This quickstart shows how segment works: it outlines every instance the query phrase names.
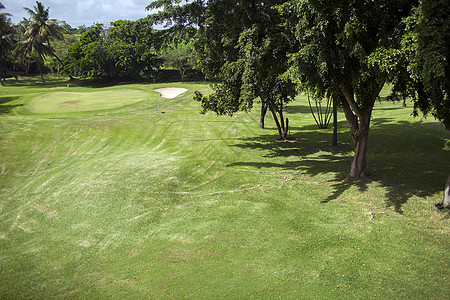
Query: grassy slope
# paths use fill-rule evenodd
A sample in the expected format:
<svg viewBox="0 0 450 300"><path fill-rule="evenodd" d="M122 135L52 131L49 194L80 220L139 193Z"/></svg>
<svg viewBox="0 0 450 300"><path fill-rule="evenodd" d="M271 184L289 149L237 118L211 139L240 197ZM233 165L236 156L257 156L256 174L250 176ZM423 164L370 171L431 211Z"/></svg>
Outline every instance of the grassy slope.
<svg viewBox="0 0 450 300"><path fill-rule="evenodd" d="M377 104L371 129L368 162L370 179L349 182L345 177L350 165L351 149L344 120L340 114L339 148L330 147L330 130L317 130L305 101L301 98L288 108L293 140L278 143L272 119L267 119L268 130L258 130L258 112L237 115L232 118L198 114L199 104L190 100L194 90L208 90L207 86L200 84L138 84L108 87L82 86L57 79L44 85L22 80L1 88L0 101L0 298L158 298L162 299L197 298L334 298L422 298L449 299L448 282L449 244L448 211L438 212L432 204L438 202L450 169L450 133L431 120L421 121L410 116L411 109L385 102ZM142 101L129 104L123 96L123 107L93 107L99 110L76 113L64 111L42 114L31 114L33 100L47 93L119 93L132 90L147 94ZM180 86L188 88L189 92L175 99L165 100L151 90L165 86Z"/></svg>

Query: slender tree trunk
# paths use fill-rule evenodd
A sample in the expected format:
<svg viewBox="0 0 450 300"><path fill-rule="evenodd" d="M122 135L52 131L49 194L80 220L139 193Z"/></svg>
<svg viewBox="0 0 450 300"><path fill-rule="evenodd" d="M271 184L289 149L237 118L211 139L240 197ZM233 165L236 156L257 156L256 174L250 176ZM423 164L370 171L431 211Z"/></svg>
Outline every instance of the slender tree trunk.
<svg viewBox="0 0 450 300"><path fill-rule="evenodd" d="M265 116L267 112L267 104L262 100L261 110L260 117L259 128L264 129L265 125Z"/></svg>
<svg viewBox="0 0 450 300"><path fill-rule="evenodd" d="M338 145L337 138L337 107L336 100L333 96L333 133L332 142L332 146L336 146Z"/></svg>
<svg viewBox="0 0 450 300"><path fill-rule="evenodd" d="M185 78L184 74L185 76L185 70L183 69L179 69L180 77L181 77L181 81L184 82L184 76Z"/></svg>
<svg viewBox="0 0 450 300"><path fill-rule="evenodd" d="M358 119L358 118L352 111L349 105L345 99L343 102L342 100L342 107L344 112L345 118L346 116L347 123L350 129L351 135L359 130ZM355 147L355 141L352 137L353 145L354 149Z"/></svg>
<svg viewBox="0 0 450 300"><path fill-rule="evenodd" d="M1 70L0 81L0 85L2 86L6 85L4 83L6 80L5 70Z"/></svg>
<svg viewBox="0 0 450 300"><path fill-rule="evenodd" d="M45 83L45 80L43 76L42 69L41 65L38 63L37 62L39 71L42 81L42 83Z"/></svg>
<svg viewBox="0 0 450 300"><path fill-rule="evenodd" d="M271 105L270 109L277 127L280 138L280 140L286 140L287 136L287 132L286 132L284 124L284 121L281 115L281 124L277 116L277 114Z"/></svg>
<svg viewBox="0 0 450 300"><path fill-rule="evenodd" d="M444 190L444 194L442 200L442 204L446 206L450 206L450 177L449 175L446 186Z"/></svg>
<svg viewBox="0 0 450 300"><path fill-rule="evenodd" d="M29 75L30 63L28 62L26 63L25 64L25 76L28 76Z"/></svg>

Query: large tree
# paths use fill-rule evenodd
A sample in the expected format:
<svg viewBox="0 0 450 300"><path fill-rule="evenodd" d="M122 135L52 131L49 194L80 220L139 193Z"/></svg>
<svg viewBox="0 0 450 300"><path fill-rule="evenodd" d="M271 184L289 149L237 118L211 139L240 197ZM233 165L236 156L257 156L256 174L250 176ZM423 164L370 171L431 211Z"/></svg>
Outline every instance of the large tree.
<svg viewBox="0 0 450 300"><path fill-rule="evenodd" d="M288 130L284 115L284 109L287 103L292 100L296 93L295 86L291 80L281 76L288 68L286 53L290 51L291 43L288 36L280 27L281 18L278 12L272 5L277 1L219 1L209 2L208 18L200 29L200 36L198 40L197 49L200 55L200 64L205 74L211 78L220 80L221 84L214 87L215 93L206 97L197 97L202 103L204 110L212 110L219 114L232 114L240 110L244 111L251 110L257 98L261 103L261 110L260 127L264 127L264 116L266 110L270 111L277 127L280 139L286 139Z"/></svg>
<svg viewBox="0 0 450 300"><path fill-rule="evenodd" d="M414 115L418 115L420 111L425 115L430 113L450 129L450 2L443 0L421 0L419 5L412 15L405 20L407 27L402 42L402 48L396 51L385 51L380 58L385 62L383 66L385 71L391 76L394 87L391 99L398 100L407 97L411 97L414 103Z"/></svg>
<svg viewBox="0 0 450 300"><path fill-rule="evenodd" d="M291 65L290 74L293 79L298 79L304 88L320 95L328 93L333 97L340 100L349 126L354 148L354 155L351 165L349 176L355 178L366 176L366 156L372 110L380 91L388 79L387 73L379 67L385 62L381 59L375 59L379 54L392 49L400 49L405 25L404 18L410 16L414 7L418 6L418 0L365 0L355 1L351 0L329 1L305 0L292 0L280 7L287 20L286 29L294 31L300 46L300 50L291 56Z"/></svg>
<svg viewBox="0 0 450 300"><path fill-rule="evenodd" d="M49 8L45 8L41 2L36 1L36 5L33 10L24 6L25 11L30 15L30 22L23 36L23 40L19 42L16 48L16 52L20 59L23 60L28 56L37 62L40 73L41 74L42 82L45 82L42 72L42 66L46 56L55 56L55 53L50 44L51 40L56 39L60 40L65 38L64 37L56 19L49 19Z"/></svg>
<svg viewBox="0 0 450 300"><path fill-rule="evenodd" d="M193 1L185 5L178 5L181 1L154 1L148 8L163 8L163 10L155 15L151 19L156 22L166 22L170 25L181 26L189 26L195 23L200 29L195 47L198 55L198 60L202 71L208 79L216 80L220 83L213 86L215 93L206 96L196 93L196 99L201 101L204 111L211 110L219 114L226 114L231 115L239 111L246 111L252 109L255 99L261 100L261 122L263 127L265 111L269 110L272 114L277 127L280 139L286 139L288 130L283 113L286 103L293 99L295 92L293 81L281 76L287 69L287 59L286 55L293 43L289 40L290 36L280 28L281 19L279 12L273 7L286 1L241 1L237 0Z"/></svg>

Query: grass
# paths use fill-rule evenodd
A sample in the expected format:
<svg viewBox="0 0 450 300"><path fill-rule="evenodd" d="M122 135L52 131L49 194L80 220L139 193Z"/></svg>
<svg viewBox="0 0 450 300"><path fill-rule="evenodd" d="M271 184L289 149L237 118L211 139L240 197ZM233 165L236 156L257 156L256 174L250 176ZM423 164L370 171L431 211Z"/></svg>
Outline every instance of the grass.
<svg viewBox="0 0 450 300"><path fill-rule="evenodd" d="M433 206L440 200L450 168L450 133L432 119L415 119L410 116L412 108L386 102L377 103L373 114L368 153L369 178L355 181L347 179L352 152L343 114L339 115L339 147L331 147L331 130L317 130L303 96L288 107L292 140L279 143L272 119L267 118L268 129L258 130L258 112L237 114L233 118L199 114L199 104L190 100L195 90L209 91L205 83L137 84L99 86L53 78L43 85L34 79L7 80L7 86L1 88L0 107L0 299L32 298L171 299L244 299L248 298L319 299L449 299L449 210L437 211ZM189 91L174 99L162 99L154 89L167 86L186 87ZM99 102L111 96L112 102ZM67 101L82 101L67 105Z"/></svg>

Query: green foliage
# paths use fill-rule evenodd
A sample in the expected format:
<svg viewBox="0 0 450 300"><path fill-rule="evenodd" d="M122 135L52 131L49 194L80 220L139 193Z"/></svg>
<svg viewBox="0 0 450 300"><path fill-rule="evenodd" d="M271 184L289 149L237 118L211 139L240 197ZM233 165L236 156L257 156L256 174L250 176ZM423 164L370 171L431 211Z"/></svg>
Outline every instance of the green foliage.
<svg viewBox="0 0 450 300"><path fill-rule="evenodd" d="M165 24L166 27L172 27L176 30L183 29L187 27L195 27L202 24L205 20L205 9L210 1L206 0L195 0L191 1L175 0L159 0L153 1L146 7L146 10L158 10L158 12L148 16L149 21L155 24Z"/></svg>
<svg viewBox="0 0 450 300"><path fill-rule="evenodd" d="M50 43L53 40L60 40L64 39L61 28L60 28L56 19L49 19L49 8L45 9L44 5L40 2L36 0L36 5L33 10L25 7L24 8L30 16L30 19L24 23L25 27L22 39L18 43L15 49L15 53L20 61L30 60L35 61L38 65L39 70L41 74L42 80L44 83L44 79L41 68L44 62L46 57L55 57L59 60L55 53L55 52Z"/></svg>
<svg viewBox="0 0 450 300"><path fill-rule="evenodd" d="M80 36L77 34L64 34L64 39L62 40L55 41L51 43L52 47L54 50L55 56L46 58L45 63L44 61L44 66L55 74L60 75L60 71L63 66L63 61L67 58L68 54L68 49L74 44L78 41Z"/></svg>
<svg viewBox="0 0 450 300"><path fill-rule="evenodd" d="M9 18L10 14L6 13L0 13L0 74L0 84L3 85L4 73L7 68L8 63L10 59L10 55L13 48L15 44L14 33L14 29L11 22ZM0 10L5 8L0 2Z"/></svg>
<svg viewBox="0 0 450 300"><path fill-rule="evenodd" d="M231 115L239 111L248 111L252 109L254 101L258 98L271 111L278 129L281 139L285 139L287 135L283 114L284 107L292 98L295 93L294 85L290 80L281 76L287 69L286 53L290 51L290 44L287 37L279 27L281 21L278 12L271 6L276 4L272 1L255 2L243 1L209 1L204 10L197 40L195 45L201 70L208 78L220 81L220 84L214 85L214 94L204 96L198 93L195 99L202 102L203 111L212 110L219 114L227 114ZM188 13L192 20L198 20L197 14Z"/></svg>
<svg viewBox="0 0 450 300"><path fill-rule="evenodd" d="M155 68L159 66L160 62L153 50L152 46L153 42L153 33L151 28L147 22L143 19L136 21L124 21L120 20L111 23L111 27L107 33L100 24L90 27L87 31L82 34L79 41L69 48L68 55L63 68L64 73L73 76L102 78L101 77L135 79L144 76L150 76L155 73Z"/></svg>
<svg viewBox="0 0 450 300"><path fill-rule="evenodd" d="M412 16L407 20L408 28L404 34L401 51L395 56L396 60L391 63L400 66L392 70L394 82L398 82L394 88L391 98L396 100L406 95L412 97L414 104L414 115L418 116L419 110L425 115L430 113L450 129L450 101L449 97L450 89L450 32L450 4L446 1L435 1L423 0Z"/></svg>
<svg viewBox="0 0 450 300"><path fill-rule="evenodd" d="M166 49L162 50L160 56L164 61L164 66L178 70L180 74L181 81L184 81L186 72L196 67L196 62L194 54L193 43L192 41L188 42L182 41L176 44L168 45Z"/></svg>
<svg viewBox="0 0 450 300"><path fill-rule="evenodd" d="M354 146L355 155L353 159L350 173L351 177L365 177L366 159L366 151L371 115L375 102L381 89L389 78L387 72L392 60L385 59L400 50L402 38L405 26L404 19L411 15L418 2L414 0L380 1L313 1L293 0L279 6L280 12L285 16L285 28L291 32L299 45L299 50L290 55L290 68L287 74L293 80L299 81L301 88L305 91L311 91L317 99L328 95L341 102L349 125Z"/></svg>

